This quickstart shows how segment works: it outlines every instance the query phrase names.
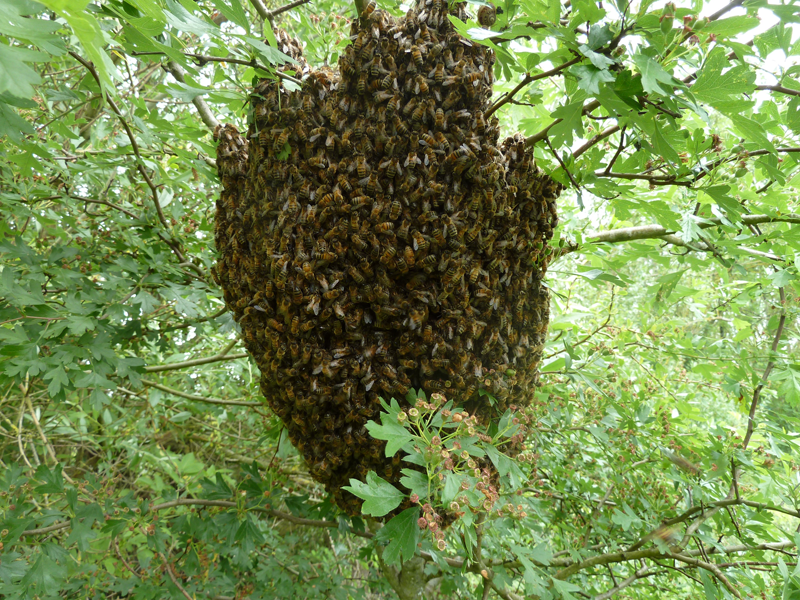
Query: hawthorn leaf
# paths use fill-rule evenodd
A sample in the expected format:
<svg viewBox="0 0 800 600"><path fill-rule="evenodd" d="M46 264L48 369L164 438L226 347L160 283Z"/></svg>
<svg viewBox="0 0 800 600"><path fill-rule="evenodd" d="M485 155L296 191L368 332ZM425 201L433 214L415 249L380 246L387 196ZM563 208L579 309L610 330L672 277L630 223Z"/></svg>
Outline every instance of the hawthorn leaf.
<svg viewBox="0 0 800 600"><path fill-rule="evenodd" d="M420 511L418 507L413 507L405 510L391 519L377 534L377 539L383 541L390 540L383 552L383 559L389 565L399 565L401 561L408 561L415 553L420 532L417 522L419 518Z"/></svg>
<svg viewBox="0 0 800 600"><path fill-rule="evenodd" d="M356 479L350 479L350 486L342 486L343 489L364 500L362 508L363 514L376 517L384 516L400 505L405 495L391 484L378 476L371 470L367 475L366 484Z"/></svg>

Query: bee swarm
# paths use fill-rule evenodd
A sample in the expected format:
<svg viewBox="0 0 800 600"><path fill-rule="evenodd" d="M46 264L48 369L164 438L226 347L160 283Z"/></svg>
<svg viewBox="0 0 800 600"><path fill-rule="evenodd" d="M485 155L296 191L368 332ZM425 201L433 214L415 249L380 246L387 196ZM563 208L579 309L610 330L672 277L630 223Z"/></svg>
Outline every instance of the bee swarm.
<svg viewBox="0 0 800 600"><path fill-rule="evenodd" d="M254 116L245 141L233 126L219 127L215 133L223 191L217 204L216 239L220 259L215 274L241 327L246 346L260 368L262 393L286 426L291 440L307 461L312 475L327 487L343 510L357 514L361 501L339 488L373 470L395 484L400 479L400 460L384 458L384 442L370 438L364 424L379 417L381 397L402 399L411 388L442 392L450 399L486 414L504 410L510 402L524 405L535 387L549 315L548 294L541 281L551 253L547 243L557 222L555 202L561 187L537 168L520 135L498 143L498 119L483 117L491 102L494 53L457 35L449 20L446 2L420 0L404 19L396 19L371 4L352 26L352 41L339 60L339 72L309 69L297 42L276 30L281 49L300 63L291 68L302 75L302 90L290 92L273 80L261 80L250 99ZM466 21L465 4L456 4L450 13ZM498 400L492 410L479 388Z"/></svg>

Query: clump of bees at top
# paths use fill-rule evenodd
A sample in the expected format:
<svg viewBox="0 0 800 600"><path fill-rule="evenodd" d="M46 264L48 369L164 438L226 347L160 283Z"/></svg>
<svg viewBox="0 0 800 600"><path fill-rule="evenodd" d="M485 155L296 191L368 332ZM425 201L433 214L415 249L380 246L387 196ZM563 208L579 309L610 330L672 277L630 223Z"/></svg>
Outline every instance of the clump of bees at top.
<svg viewBox="0 0 800 600"><path fill-rule="evenodd" d="M491 104L494 55L490 50L458 35L447 14L466 20L466 3L419 0L404 18L395 18L371 3L352 24L351 40L339 60L338 71L308 67L298 42L276 29L280 49L299 63L290 67L302 80L301 90L291 92L271 78L260 81L250 99L254 116L244 140L231 124L217 129L218 166L224 189L217 204L216 241L219 254L216 276L241 327L246 347L262 371L261 389L316 479L324 484L344 511L358 513L361 501L339 488L373 470L395 484L401 476L400 456L384 458L384 442L370 438L364 424L379 417L381 398L402 400L411 388L438 393L487 417L511 403L524 404L535 386L549 317L548 294L541 281L551 252L547 245L557 221L555 202L561 187L535 166L531 151L518 134L499 143L498 120L484 116ZM480 18L485 27L494 21L494 12L483 8ZM483 389L496 399L494 406L478 391Z"/></svg>

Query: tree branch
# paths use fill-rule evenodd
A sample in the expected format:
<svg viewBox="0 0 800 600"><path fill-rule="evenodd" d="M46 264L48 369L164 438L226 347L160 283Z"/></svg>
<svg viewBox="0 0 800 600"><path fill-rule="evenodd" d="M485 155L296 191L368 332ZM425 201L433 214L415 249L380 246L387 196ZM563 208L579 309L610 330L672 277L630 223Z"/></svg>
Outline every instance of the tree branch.
<svg viewBox="0 0 800 600"><path fill-rule="evenodd" d="M214 116L209 106L201 96L195 96L191 101L196 107L201 118L208 128L213 131L219 125L219 121ZM179 82L185 84L184 70L174 61L168 61L165 65L166 70Z"/></svg>
<svg viewBox="0 0 800 600"><path fill-rule="evenodd" d="M164 215L158 196L158 190L144 167L144 163L134 134L121 111L112 98L106 93L106 101L119 120L125 131L137 160L137 169L142 176L151 192L158 217L165 230L169 232L169 226ZM168 239L162 232L157 232L158 237L171 249L181 262L188 265L205 279L205 275L201 268L186 259L178 243ZM69 50L70 55L87 69L98 84L102 87L102 82L93 64L74 52Z"/></svg>
<svg viewBox="0 0 800 600"><path fill-rule="evenodd" d="M491 116L494 112L507 103L522 89L529 84L535 81L552 76L577 63L584 59L582 56L578 56L562 64L547 71L534 75L527 74L519 84L515 88L508 92L490 107L485 116L487 118Z"/></svg>
<svg viewBox="0 0 800 600"><path fill-rule="evenodd" d="M228 400L204 397L185 393L180 391L146 379L141 379L142 383L146 386L155 388L170 394L190 400L210 404L228 406L226 405L247 406L252 406L261 407L265 405L260 402L255 402L235 400Z"/></svg>
<svg viewBox="0 0 800 600"><path fill-rule="evenodd" d="M800 96L800 91L792 89L777 85L760 85L755 88L757 91L762 90L773 91L784 94L789 95L796 96Z"/></svg>
<svg viewBox="0 0 800 600"><path fill-rule="evenodd" d="M610 127L609 127L594 136L572 153L573 159L577 158L599 142L620 130L620 125L615 125Z"/></svg>
<svg viewBox="0 0 800 600"><path fill-rule="evenodd" d="M282 13L307 3L311 0L296 0L278 8L271 10L267 9L261 1L262 0L250 0L253 6L264 21L270 23L270 25L274 26L274 17Z"/></svg>
<svg viewBox="0 0 800 600"><path fill-rule="evenodd" d="M249 356L248 353L235 353L237 354L223 355L218 355L204 358L196 359L169 364L143 367L145 372L159 372L186 368L222 361L235 360Z"/></svg>
<svg viewBox="0 0 800 600"><path fill-rule="evenodd" d="M339 528L339 521L316 520L297 517L291 514L265 507L248 507L248 510L267 514L275 518L285 520L300 525L319 528ZM236 502L220 500L208 500L188 498L183 498L149 506L149 511L155 512L179 506L198 506L228 508L239 508ZM63 521L47 527L23 531L19 537L26 537L44 534L70 527L71 521ZM368 532L359 532L351 529L350 533L360 537L371 539L375 535Z"/></svg>
<svg viewBox="0 0 800 600"><path fill-rule="evenodd" d="M755 388L748 416L748 425L742 448L746 449L754 431L755 423L755 414L759 401L761 392L775 364L774 360L770 359L761 378L760 382ZM781 307L781 311L779 323L775 334L771 348L772 355L776 352L780 341L786 320L786 297L784 287L779 288Z"/></svg>
<svg viewBox="0 0 800 600"><path fill-rule="evenodd" d="M701 568L710 572L726 587L730 593L740 600L742 597L738 590L734 587L723 573L714 564L688 557L682 554L672 553L668 553L666 557L694 566Z"/></svg>
<svg viewBox="0 0 800 600"><path fill-rule="evenodd" d="M633 227L623 228L602 232L590 232L585 237L585 241L593 243L617 243L645 239L660 238L675 233L659 225L646 225ZM778 216L765 215L742 215L742 224L749 225L782 222L800 224L800 214L791 214ZM697 224L698 228L703 229L721 225L722 221L718 218L713 218Z"/></svg>
<svg viewBox="0 0 800 600"><path fill-rule="evenodd" d="M618 592L634 583L636 581L643 578L653 576L657 574L657 572L650 572L649 567L645 566L637 571L630 577L611 589L594 597L593 600L606 600L610 598Z"/></svg>

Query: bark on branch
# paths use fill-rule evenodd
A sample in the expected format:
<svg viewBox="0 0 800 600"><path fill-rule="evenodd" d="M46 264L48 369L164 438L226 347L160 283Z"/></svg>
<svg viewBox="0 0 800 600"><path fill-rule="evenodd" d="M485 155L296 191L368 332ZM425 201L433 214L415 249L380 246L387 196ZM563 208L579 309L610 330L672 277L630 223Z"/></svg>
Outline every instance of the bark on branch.
<svg viewBox="0 0 800 600"><path fill-rule="evenodd" d="M585 237L586 242L595 243L617 243L645 239L661 238L676 233L660 225L645 225L641 226L623 228L601 232L590 232ZM800 214L790 214L778 216L765 215L742 215L742 224L747 225L753 225L765 223L784 222L796 224L800 224ZM706 229L723 224L720 218L714 218L698 224L699 229Z"/></svg>

